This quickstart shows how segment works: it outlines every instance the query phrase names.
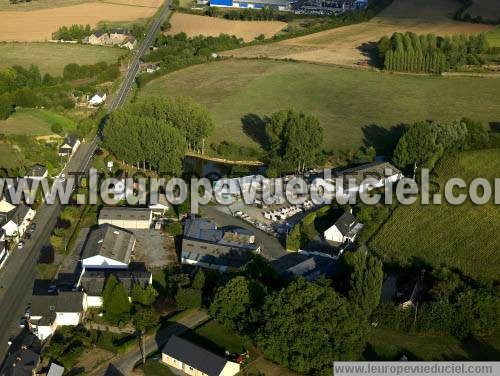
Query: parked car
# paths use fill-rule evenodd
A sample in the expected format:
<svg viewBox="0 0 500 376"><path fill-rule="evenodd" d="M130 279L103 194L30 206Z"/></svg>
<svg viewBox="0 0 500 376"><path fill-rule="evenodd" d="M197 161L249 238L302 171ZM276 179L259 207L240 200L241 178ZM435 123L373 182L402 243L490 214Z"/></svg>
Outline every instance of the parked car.
<svg viewBox="0 0 500 376"><path fill-rule="evenodd" d="M25 327L27 323L27 321L25 317L22 317L20 321L19 326L21 328L25 328Z"/></svg>
<svg viewBox="0 0 500 376"><path fill-rule="evenodd" d="M28 305L25 311L24 317L27 319L29 319L31 312L31 305Z"/></svg>
<svg viewBox="0 0 500 376"><path fill-rule="evenodd" d="M30 232L26 232L25 236L24 236L26 240L27 240L31 239L32 233Z"/></svg>
<svg viewBox="0 0 500 376"><path fill-rule="evenodd" d="M23 249L25 244L24 241L20 241L17 245L18 250L19 249Z"/></svg>
<svg viewBox="0 0 500 376"><path fill-rule="evenodd" d="M48 289L48 293L53 293L57 290L57 286L55 285L50 285Z"/></svg>
<svg viewBox="0 0 500 376"><path fill-rule="evenodd" d="M30 228L31 232L34 232L36 230L37 224L35 223L31 223Z"/></svg>

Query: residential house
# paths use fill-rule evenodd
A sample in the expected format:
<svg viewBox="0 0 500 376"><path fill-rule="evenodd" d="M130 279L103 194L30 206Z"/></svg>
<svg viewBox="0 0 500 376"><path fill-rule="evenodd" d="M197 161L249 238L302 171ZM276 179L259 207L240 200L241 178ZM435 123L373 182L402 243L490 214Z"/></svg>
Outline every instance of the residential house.
<svg viewBox="0 0 500 376"><path fill-rule="evenodd" d="M183 338L173 335L164 347L162 351L162 356L161 361L165 364L181 371L188 375L199 376L232 376L237 374L240 370L240 364L226 360L224 357L217 355L201 347L190 342Z"/></svg>
<svg viewBox="0 0 500 376"><path fill-rule="evenodd" d="M94 107L99 106L105 102L107 97L106 93L100 92L99 92L90 97L89 101L88 99L88 103L89 105Z"/></svg>
<svg viewBox="0 0 500 376"><path fill-rule="evenodd" d="M117 29L112 29L109 31L109 35L111 42L111 44L115 45L117 44L121 44L125 42L129 39L131 35L129 31L127 29L119 28L115 28Z"/></svg>
<svg viewBox="0 0 500 376"><path fill-rule="evenodd" d="M50 295L42 296L36 295L32 297L30 317L29 318L29 326L33 333L41 340L45 340L55 332L58 326L77 326L81 321L87 309L87 305L86 294L81 291L61 291L56 295Z"/></svg>
<svg viewBox="0 0 500 376"><path fill-rule="evenodd" d="M361 230L363 226L355 217L352 213L352 209L345 212L331 227L324 231L324 236L325 240L330 241L338 245L343 244L347 242L354 242L357 235Z"/></svg>
<svg viewBox="0 0 500 376"><path fill-rule="evenodd" d="M80 142L79 138L75 135L74 134L70 134L65 138L63 143L59 148L59 153L58 151L59 156L68 157L75 153L78 148L80 144Z"/></svg>
<svg viewBox="0 0 500 376"><path fill-rule="evenodd" d="M107 45L111 44L111 42L110 35L101 31L94 31L88 38L88 43L92 45Z"/></svg>
<svg viewBox="0 0 500 376"><path fill-rule="evenodd" d="M52 362L48 371L47 376L63 376L64 372L64 367L53 362Z"/></svg>
<svg viewBox="0 0 500 376"><path fill-rule="evenodd" d="M34 164L28 171L24 177L25 179L40 180L47 178L48 174L48 170L45 166L38 164Z"/></svg>
<svg viewBox="0 0 500 376"><path fill-rule="evenodd" d="M185 220L184 227L184 234L182 242L182 247L181 260L183 264L194 265L218 270L222 272L232 270L237 270L246 264L250 255L254 253L260 253L260 248L255 242L255 237L253 233L246 229L237 227L228 227L219 229L215 223L209 219L199 218L194 216Z"/></svg>
<svg viewBox="0 0 500 376"><path fill-rule="evenodd" d="M38 374L38 370L40 363L41 344L37 337L27 330L23 330L20 334L13 342L9 349L8 354L2 365L0 372L0 375L4 376L33 376Z"/></svg>
<svg viewBox="0 0 500 376"><path fill-rule="evenodd" d="M152 224L152 210L148 208L113 207L105 207L100 210L98 221L99 225L108 224L127 229L132 229L136 230L143 229L150 229Z"/></svg>
<svg viewBox="0 0 500 376"><path fill-rule="evenodd" d="M273 261L272 265L279 273L282 277L292 277L301 276L310 281L314 281L322 277L331 277L339 270L339 261L328 256L314 255L307 255L296 253L290 253Z"/></svg>
<svg viewBox="0 0 500 376"><path fill-rule="evenodd" d="M135 37L131 36L129 36L127 40L119 46L122 48L126 48L130 50L133 50L137 45L137 41Z"/></svg>
<svg viewBox="0 0 500 376"><path fill-rule="evenodd" d="M127 269L131 260L136 241L136 237L131 233L123 229L108 224L104 224L91 231L86 241L81 257L81 265L83 269Z"/></svg>
<svg viewBox="0 0 500 376"><path fill-rule="evenodd" d="M28 228L28 227L34 218L36 212L29 206L23 203L16 205L14 209L6 213L4 212L0 212L0 225L4 231L5 237L10 238L15 241L18 241L24 234Z"/></svg>
<svg viewBox="0 0 500 376"><path fill-rule="evenodd" d="M154 73L160 69L159 65L155 64L148 64L145 68L146 73Z"/></svg>
<svg viewBox="0 0 500 376"><path fill-rule="evenodd" d="M102 295L106 282L110 275L115 276L118 281L122 283L128 294L130 301L131 292L132 288L135 284L139 284L142 288L152 284L152 273L143 269L139 270L116 270L96 269L94 270L84 270L79 279L77 286L85 291L87 298L88 307L102 307Z"/></svg>

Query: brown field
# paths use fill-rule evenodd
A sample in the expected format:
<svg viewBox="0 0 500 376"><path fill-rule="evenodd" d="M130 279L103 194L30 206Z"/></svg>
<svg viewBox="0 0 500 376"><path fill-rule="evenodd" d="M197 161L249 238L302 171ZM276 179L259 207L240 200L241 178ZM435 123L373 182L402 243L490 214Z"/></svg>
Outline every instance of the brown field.
<svg viewBox="0 0 500 376"><path fill-rule="evenodd" d="M359 61L367 58L367 53L380 38L385 35L390 35L394 32L412 31L416 33L434 33L440 35L459 33L475 33L490 30L492 26L453 21L450 16L458 7L456 0L394 0L394 3L379 15L368 22L324 31L301 37L285 40L281 42L264 45L247 47L237 50L227 51L222 55L238 57L265 57L345 65L352 65Z"/></svg>
<svg viewBox="0 0 500 376"><path fill-rule="evenodd" d="M164 1L162 0L104 0L101 2L112 4L117 4L133 6L144 7L158 8L162 5Z"/></svg>
<svg viewBox="0 0 500 376"><path fill-rule="evenodd" d="M473 17L480 16L485 19L496 20L500 19L500 0L474 0L472 6L467 10Z"/></svg>
<svg viewBox="0 0 500 376"><path fill-rule="evenodd" d="M0 25L2 25L2 31L0 34L0 41L18 41L22 42L43 41L51 39L51 35L61 26L65 25L80 24L89 24L94 27L100 22L129 21L151 17L156 12L156 8L92 2L76 5L58 8L37 10L29 12L17 11L10 11L0 12ZM157 0L142 0L137 2L153 2Z"/></svg>
<svg viewBox="0 0 500 376"><path fill-rule="evenodd" d="M201 16L181 13L174 13L170 21L171 27L167 34L173 35L184 31L190 37L199 35L210 36L217 36L222 33L230 35L234 35L242 39L247 42L253 40L259 35L264 34L266 38L272 37L274 35L286 26L286 23L278 21L235 21L212 17Z"/></svg>

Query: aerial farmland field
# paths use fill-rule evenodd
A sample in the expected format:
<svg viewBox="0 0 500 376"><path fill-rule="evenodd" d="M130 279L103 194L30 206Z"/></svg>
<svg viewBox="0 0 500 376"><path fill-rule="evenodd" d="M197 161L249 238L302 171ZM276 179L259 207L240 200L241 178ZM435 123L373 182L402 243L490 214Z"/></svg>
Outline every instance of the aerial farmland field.
<svg viewBox="0 0 500 376"><path fill-rule="evenodd" d="M500 211L492 202L486 205L478 206L467 200L463 205L453 206L448 204L436 205L414 205L398 207L370 245L384 261L407 266L417 263L437 267L444 266L459 270L467 276L477 279L500 279L500 256L498 249L500 242L500 234L497 227L500 222ZM451 177L462 177L468 184L477 177L486 178L491 182L500 175L500 149L491 149L464 153L447 158L438 165L435 172L443 192L444 183Z"/></svg>
<svg viewBox="0 0 500 376"><path fill-rule="evenodd" d="M433 33L440 35L463 33L468 34L488 31L494 26L455 21L450 16L460 5L456 0L442 0L438 1L430 0L394 0L393 4L383 11L377 16L368 22L342 27L270 44L251 46L236 50L226 51L222 55L238 57L264 57L346 65L352 65L366 58L366 54L381 37L396 32L412 31L418 34L427 33Z"/></svg>
<svg viewBox="0 0 500 376"><path fill-rule="evenodd" d="M101 61L109 63L116 63L119 57L127 53L124 49L75 44L35 43L0 43L0 69L16 65L27 67L31 65L37 65L42 73L48 73L55 76L61 76L65 65L72 63L85 64L94 64Z"/></svg>
<svg viewBox="0 0 500 376"><path fill-rule="evenodd" d="M248 146L259 147L258 135L262 128L256 120L281 109L294 108L310 113L318 117L324 130L324 148L329 149L358 149L365 141L376 144L388 134L387 130L399 124L428 119L441 120L451 120L466 116L488 123L500 120L500 107L497 100L500 79L456 77L411 76L341 68L306 63L260 60L226 60L192 67L175 72L153 81L142 88L139 93L140 98L165 95L187 95L207 106L215 118L217 128L209 141L216 142L225 140Z"/></svg>

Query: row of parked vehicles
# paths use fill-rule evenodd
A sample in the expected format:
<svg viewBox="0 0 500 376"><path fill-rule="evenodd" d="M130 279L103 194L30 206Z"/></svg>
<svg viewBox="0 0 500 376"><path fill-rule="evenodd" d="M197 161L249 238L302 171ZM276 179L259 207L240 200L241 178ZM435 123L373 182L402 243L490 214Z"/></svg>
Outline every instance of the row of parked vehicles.
<svg viewBox="0 0 500 376"><path fill-rule="evenodd" d="M23 249L25 245L25 240L27 240L31 239L32 235L35 231L37 226L36 223L31 223L31 224L27 230L26 231L24 235L24 240L23 240L22 240L17 244L17 248L19 249Z"/></svg>

